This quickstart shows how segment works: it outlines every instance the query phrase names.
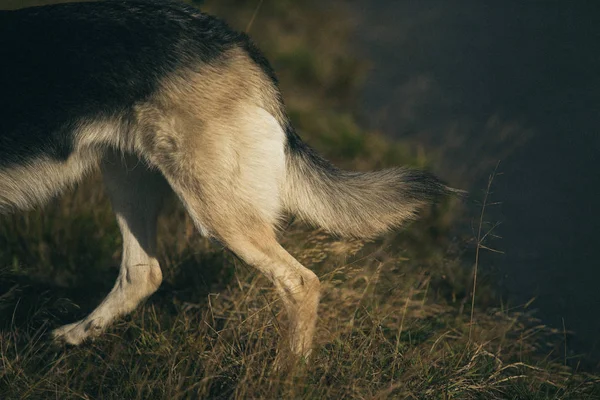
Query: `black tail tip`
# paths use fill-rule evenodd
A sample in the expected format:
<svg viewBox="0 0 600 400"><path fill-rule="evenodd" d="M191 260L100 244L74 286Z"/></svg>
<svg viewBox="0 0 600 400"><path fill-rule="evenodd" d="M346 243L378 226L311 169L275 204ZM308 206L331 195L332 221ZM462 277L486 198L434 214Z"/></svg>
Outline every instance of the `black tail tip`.
<svg viewBox="0 0 600 400"><path fill-rule="evenodd" d="M409 184L409 196L421 200L429 200L435 202L446 196L454 196L460 199L464 199L468 197L468 192L460 189L456 189L446 185L445 183L433 174L427 171L419 170L409 170L404 172L406 172L405 179Z"/></svg>

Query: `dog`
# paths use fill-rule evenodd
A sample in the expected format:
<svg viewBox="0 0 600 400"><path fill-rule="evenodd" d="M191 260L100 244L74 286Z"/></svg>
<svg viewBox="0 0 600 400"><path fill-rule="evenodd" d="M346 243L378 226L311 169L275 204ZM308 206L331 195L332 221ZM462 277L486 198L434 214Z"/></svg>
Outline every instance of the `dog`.
<svg viewBox="0 0 600 400"><path fill-rule="evenodd" d="M175 192L201 233L220 242L241 259L268 277L278 291L289 317L291 352L300 356L309 356L316 321L320 292L319 278L280 247L275 235L284 215L293 215L337 235L371 238L414 218L419 210L443 196L457 192L427 172L400 168L364 173L343 171L333 166L304 143L291 125L273 69L246 34L233 31L224 22L183 3L151 0L109 0L100 2L70 3L0 12L0 215L38 206L84 178L91 170L100 169L124 240L120 274L112 291L86 319L53 330L54 339L74 346L101 333L117 317L128 313L160 287L162 276L156 253L156 221L164 194Z"/></svg>

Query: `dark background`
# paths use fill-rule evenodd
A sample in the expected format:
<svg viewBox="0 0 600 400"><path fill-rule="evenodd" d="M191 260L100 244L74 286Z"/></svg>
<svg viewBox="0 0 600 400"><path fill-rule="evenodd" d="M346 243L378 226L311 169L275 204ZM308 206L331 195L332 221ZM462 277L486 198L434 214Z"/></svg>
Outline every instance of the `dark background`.
<svg viewBox="0 0 600 400"><path fill-rule="evenodd" d="M485 254L481 270L497 280L504 302L513 307L536 297L531 306L539 309L537 314L548 325L575 331L576 335L569 343L573 352L593 352L596 359L600 352L600 264L597 253L600 243L600 159L600 4L591 1L561 2L470 2L377 0L350 2L357 25L356 52L370 60L371 65L361 103L363 114L369 126L391 136L411 141L441 155L435 171L455 185L469 188L472 194L468 215L477 216L476 200L480 199L496 163L500 161L491 199L503 203L486 214L489 221L502 223L497 232L502 238L492 242L504 255Z"/></svg>

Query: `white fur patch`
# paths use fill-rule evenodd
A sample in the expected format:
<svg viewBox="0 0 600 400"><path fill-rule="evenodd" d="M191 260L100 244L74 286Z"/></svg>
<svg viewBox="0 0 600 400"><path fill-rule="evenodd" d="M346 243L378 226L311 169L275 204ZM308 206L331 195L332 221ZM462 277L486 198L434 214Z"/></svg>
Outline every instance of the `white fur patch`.
<svg viewBox="0 0 600 400"><path fill-rule="evenodd" d="M284 183L285 175L285 134L276 119L265 110L257 107L250 107L240 114L240 135L235 137L234 146L240 168L239 173L239 180L242 186L249 192L248 197L270 222L275 222L279 215L281 210L280 190Z"/></svg>

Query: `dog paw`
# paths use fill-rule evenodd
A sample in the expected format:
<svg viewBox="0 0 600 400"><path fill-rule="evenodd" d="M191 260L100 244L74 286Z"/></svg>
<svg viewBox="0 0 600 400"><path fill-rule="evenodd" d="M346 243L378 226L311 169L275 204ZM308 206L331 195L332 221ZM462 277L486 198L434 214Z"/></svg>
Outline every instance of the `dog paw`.
<svg viewBox="0 0 600 400"><path fill-rule="evenodd" d="M54 330L51 335L55 343L62 344L66 344L76 346L84 342L86 339L90 338L95 329L89 329L94 324L84 321L80 321L74 323L65 325Z"/></svg>

